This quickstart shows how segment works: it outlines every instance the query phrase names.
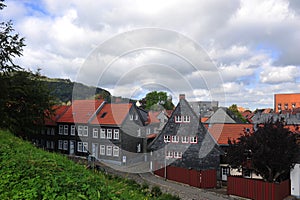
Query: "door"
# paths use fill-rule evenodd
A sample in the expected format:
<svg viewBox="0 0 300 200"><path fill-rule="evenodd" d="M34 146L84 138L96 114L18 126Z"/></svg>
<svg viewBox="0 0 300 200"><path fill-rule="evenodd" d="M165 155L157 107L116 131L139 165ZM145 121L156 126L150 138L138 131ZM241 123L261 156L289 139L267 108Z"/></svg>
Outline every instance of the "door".
<svg viewBox="0 0 300 200"><path fill-rule="evenodd" d="M222 167L221 170L221 177L222 181L227 181L227 177L229 173L229 168L227 167Z"/></svg>
<svg viewBox="0 0 300 200"><path fill-rule="evenodd" d="M75 151L75 141L71 140L70 143L70 155L74 155Z"/></svg>
<svg viewBox="0 0 300 200"><path fill-rule="evenodd" d="M94 156L97 160L98 158L98 143L92 143L92 156Z"/></svg>

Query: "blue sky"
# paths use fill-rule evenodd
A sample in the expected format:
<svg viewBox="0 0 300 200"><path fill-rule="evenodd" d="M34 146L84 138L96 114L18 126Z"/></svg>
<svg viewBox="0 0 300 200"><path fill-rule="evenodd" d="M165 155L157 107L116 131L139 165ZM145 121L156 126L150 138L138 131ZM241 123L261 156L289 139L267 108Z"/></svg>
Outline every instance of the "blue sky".
<svg viewBox="0 0 300 200"><path fill-rule="evenodd" d="M15 30L25 37L27 45L24 49L23 56L15 61L25 68L34 70L41 68L44 75L51 77L69 78L74 81L79 80L88 84L94 83L108 90L114 95L135 98L140 97L150 89L159 89L164 88L176 99L179 93L186 93L187 99L192 100L219 100L221 105L228 106L234 103L249 109L273 107L273 98L275 93L300 93L300 5L299 1L277 0L261 0L199 1L195 0L181 1L147 1L127 0L123 1L71 0L58 1L52 0L10 0L5 2L8 7L0 12L1 19L8 20L12 18ZM205 61L207 55L212 62L194 68L182 60L181 55L173 56L171 49L180 49L184 57L191 57L197 53L202 52L197 56ZM114 60L109 67L101 65L86 65L93 54L103 46L108 41L112 44L100 52L103 60ZM151 27L166 30L149 36L150 32L135 31ZM105 76L94 77L98 80L91 83L91 75L98 74L106 68ZM147 43L152 48L130 49L131 45L142 46ZM115 53L121 53L125 49L133 51L121 57ZM136 37L130 41L126 40L128 31ZM187 38L195 43L184 43L182 37ZM160 51L157 46L164 46L168 51ZM177 37L173 35L170 31L177 33Z"/></svg>

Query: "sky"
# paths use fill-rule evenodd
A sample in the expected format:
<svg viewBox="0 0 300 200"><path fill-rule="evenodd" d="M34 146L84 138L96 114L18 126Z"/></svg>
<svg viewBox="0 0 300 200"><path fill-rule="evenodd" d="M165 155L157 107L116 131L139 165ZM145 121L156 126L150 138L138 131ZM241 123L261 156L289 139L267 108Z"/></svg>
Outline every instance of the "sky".
<svg viewBox="0 0 300 200"><path fill-rule="evenodd" d="M217 100L221 106L229 106L233 104L253 110L257 108L273 108L274 94L281 93L300 93L300 1L294 0L254 0L250 1L242 0L213 0L209 1L189 0L184 1L172 0L161 1L155 0L148 1L128 0L119 1L99 0L5 0L7 7L0 12L1 21L12 20L15 31L25 38L26 45L22 57L15 59L16 63L27 69L36 70L41 67L43 75L53 78L65 78L91 85L95 85L108 90L114 95L138 99L144 96L148 92L154 90L167 91L172 97L175 104L180 93L186 94L186 98L191 101L206 101Z"/></svg>

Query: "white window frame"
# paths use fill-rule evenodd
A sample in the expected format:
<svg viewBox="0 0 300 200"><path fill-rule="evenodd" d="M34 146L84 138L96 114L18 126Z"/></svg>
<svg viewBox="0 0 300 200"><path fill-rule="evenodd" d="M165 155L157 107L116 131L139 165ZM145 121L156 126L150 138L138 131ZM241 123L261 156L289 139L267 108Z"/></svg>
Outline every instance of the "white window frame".
<svg viewBox="0 0 300 200"><path fill-rule="evenodd" d="M118 140L119 140L119 129L114 129L113 139Z"/></svg>
<svg viewBox="0 0 300 200"><path fill-rule="evenodd" d="M141 137L141 129L139 129L141 128L137 129L137 137Z"/></svg>
<svg viewBox="0 0 300 200"><path fill-rule="evenodd" d="M172 154L174 154L174 158L182 158L182 152L178 152L176 151Z"/></svg>
<svg viewBox="0 0 300 200"><path fill-rule="evenodd" d="M164 135L164 142L167 143L171 142L171 136L169 135Z"/></svg>
<svg viewBox="0 0 300 200"><path fill-rule="evenodd" d="M133 119L133 114L130 114L129 117L132 122Z"/></svg>
<svg viewBox="0 0 300 200"><path fill-rule="evenodd" d="M171 139L172 143L179 143L179 136L175 135L171 137L172 141Z"/></svg>
<svg viewBox="0 0 300 200"><path fill-rule="evenodd" d="M71 125L71 130L70 135L75 136L75 131L76 133L75 129L75 125Z"/></svg>
<svg viewBox="0 0 300 200"><path fill-rule="evenodd" d="M140 142L137 146L137 153L140 153L141 151L141 146Z"/></svg>
<svg viewBox="0 0 300 200"><path fill-rule="evenodd" d="M197 136L193 136L191 137L190 138L190 143L194 144L198 142L198 140Z"/></svg>
<svg viewBox="0 0 300 200"><path fill-rule="evenodd" d="M63 133L63 125L59 125L59 134L62 135Z"/></svg>
<svg viewBox="0 0 300 200"><path fill-rule="evenodd" d="M190 116L185 115L184 117L183 115L183 122L185 123L189 123L190 121Z"/></svg>
<svg viewBox="0 0 300 200"><path fill-rule="evenodd" d="M107 129L107 139L112 139L112 129Z"/></svg>
<svg viewBox="0 0 300 200"><path fill-rule="evenodd" d="M113 148L113 156L115 157L119 157L119 147L115 146Z"/></svg>
<svg viewBox="0 0 300 200"><path fill-rule="evenodd" d="M187 136L181 136L181 142L184 143L189 143L189 137Z"/></svg>
<svg viewBox="0 0 300 200"><path fill-rule="evenodd" d="M50 148L53 149L54 149L54 148L55 144L54 146L54 141L50 141Z"/></svg>
<svg viewBox="0 0 300 200"><path fill-rule="evenodd" d="M112 146L107 146L106 149L106 155L108 156L112 156Z"/></svg>
<svg viewBox="0 0 300 200"><path fill-rule="evenodd" d="M93 128L93 138L98 138L98 128Z"/></svg>
<svg viewBox="0 0 300 200"><path fill-rule="evenodd" d="M135 120L138 120L138 114L135 114Z"/></svg>
<svg viewBox="0 0 300 200"><path fill-rule="evenodd" d="M181 123L182 121L182 116L178 115L176 116L175 117L175 123Z"/></svg>
<svg viewBox="0 0 300 200"><path fill-rule="evenodd" d="M173 158L173 152L171 151L167 151L166 154L166 158Z"/></svg>
<svg viewBox="0 0 300 200"><path fill-rule="evenodd" d="M146 134L149 135L151 132L151 128L147 128Z"/></svg>
<svg viewBox="0 0 300 200"><path fill-rule="evenodd" d="M100 145L100 155L105 155L105 145Z"/></svg>
<svg viewBox="0 0 300 200"><path fill-rule="evenodd" d="M64 129L63 133L64 135L68 135L68 125L64 125Z"/></svg>
<svg viewBox="0 0 300 200"><path fill-rule="evenodd" d="M83 132L83 126L79 125L81 126L78 126L78 136L82 136Z"/></svg>
<svg viewBox="0 0 300 200"><path fill-rule="evenodd" d="M62 150L63 148L63 140L58 140L58 149Z"/></svg>
<svg viewBox="0 0 300 200"><path fill-rule="evenodd" d="M82 148L83 146L82 152L88 152L88 142L83 142Z"/></svg>
<svg viewBox="0 0 300 200"><path fill-rule="evenodd" d="M105 129L101 128L100 131L100 137L101 139L105 139L106 137L105 133Z"/></svg>
<svg viewBox="0 0 300 200"><path fill-rule="evenodd" d="M63 150L68 150L68 140L64 140L63 143Z"/></svg>
<svg viewBox="0 0 300 200"><path fill-rule="evenodd" d="M83 136L88 137L88 126L84 126L83 129Z"/></svg>
<svg viewBox="0 0 300 200"><path fill-rule="evenodd" d="M78 142L77 145L77 150L78 152L82 152L83 146L83 142Z"/></svg>
<svg viewBox="0 0 300 200"><path fill-rule="evenodd" d="M51 135L55 135L55 128L51 128Z"/></svg>

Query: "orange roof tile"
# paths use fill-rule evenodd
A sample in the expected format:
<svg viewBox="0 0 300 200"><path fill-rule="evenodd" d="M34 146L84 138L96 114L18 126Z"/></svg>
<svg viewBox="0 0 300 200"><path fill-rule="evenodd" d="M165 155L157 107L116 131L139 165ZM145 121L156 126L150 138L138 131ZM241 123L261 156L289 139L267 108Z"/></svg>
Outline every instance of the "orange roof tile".
<svg viewBox="0 0 300 200"><path fill-rule="evenodd" d="M45 119L45 125L51 126L55 126L56 125L56 121L64 114L69 107L70 106L64 105L56 105L51 108L54 110L54 115L51 116L50 119L48 118Z"/></svg>
<svg viewBox="0 0 300 200"><path fill-rule="evenodd" d="M151 124L152 123L160 123L159 119L156 117L162 112L158 111L149 111L148 114L148 118L147 123Z"/></svg>
<svg viewBox="0 0 300 200"><path fill-rule="evenodd" d="M119 104L105 104L104 106L97 115L91 122L91 124L110 125L121 125L128 113L132 105L131 103L127 104L129 103L121 103Z"/></svg>
<svg viewBox="0 0 300 200"><path fill-rule="evenodd" d="M87 123L88 121L95 112L99 106L103 103L103 100L75 100L65 113L60 118L58 121L59 122L72 123Z"/></svg>
<svg viewBox="0 0 300 200"><path fill-rule="evenodd" d="M201 121L202 123L206 122L209 118L210 117L201 117Z"/></svg>
<svg viewBox="0 0 300 200"><path fill-rule="evenodd" d="M251 131L253 127L253 124L211 124L206 125L206 126L213 137L214 137L218 144L223 145L227 145L228 143L228 139L236 139L240 137L244 132L246 128L249 128Z"/></svg>

